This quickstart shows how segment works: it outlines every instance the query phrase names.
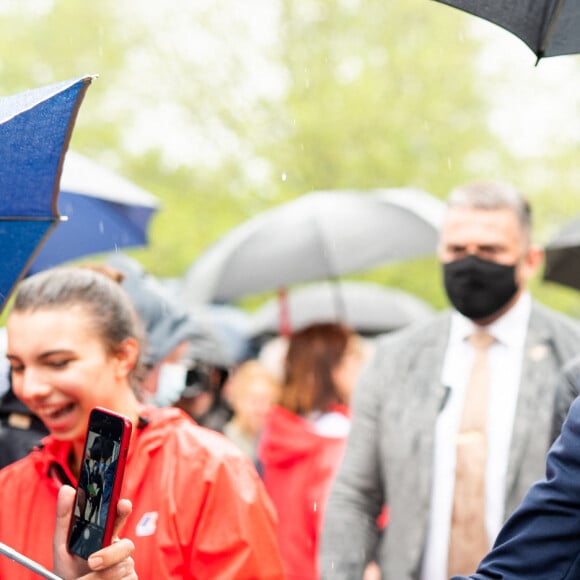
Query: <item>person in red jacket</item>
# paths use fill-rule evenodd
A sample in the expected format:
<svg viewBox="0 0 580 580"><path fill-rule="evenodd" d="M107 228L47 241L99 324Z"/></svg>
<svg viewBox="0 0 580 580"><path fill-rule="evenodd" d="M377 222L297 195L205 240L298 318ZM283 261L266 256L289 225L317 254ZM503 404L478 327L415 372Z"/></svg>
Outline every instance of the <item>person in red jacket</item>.
<svg viewBox="0 0 580 580"><path fill-rule="evenodd" d="M49 569L54 569L52 542L59 489L65 484L74 484L78 479L89 412L98 405L130 417L134 426L121 496L132 501L132 510L118 534L134 543L134 568L140 579L191 580L272 579L284 578L276 536L276 514L252 462L222 435L196 425L184 412L174 408L155 408L142 405L135 394L140 373L139 356L142 331L129 297L120 285L101 273L84 268L60 267L31 276L20 285L8 319L8 357L15 394L43 421L50 433L33 453L0 471L0 541ZM0 578L37 578L10 560L0 557Z"/></svg>
<svg viewBox="0 0 580 580"><path fill-rule="evenodd" d="M278 536L287 580L317 580L319 576L316 558L324 508L329 491L342 457L350 424L350 413L348 407L350 393L365 358L365 346L361 338L345 325L336 323L316 323L295 332L290 337L285 363L285 375L280 403L267 416L260 442L259 457L266 488L276 507L279 519Z"/></svg>

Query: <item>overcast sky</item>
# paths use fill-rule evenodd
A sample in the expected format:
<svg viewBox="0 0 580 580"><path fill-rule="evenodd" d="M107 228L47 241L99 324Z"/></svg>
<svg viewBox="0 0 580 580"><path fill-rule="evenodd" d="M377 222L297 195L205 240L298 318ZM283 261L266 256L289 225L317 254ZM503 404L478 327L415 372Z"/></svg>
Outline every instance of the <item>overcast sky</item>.
<svg viewBox="0 0 580 580"><path fill-rule="evenodd" d="M518 153L525 155L543 155L555 146L565 145L577 148L580 141L580 55L559 56L542 59L535 67L536 56L524 43L512 34L495 25L474 17L474 32L486 38L486 48L482 54L480 64L484 78L489 78L494 97L495 105L490 121L493 130L499 135Z"/></svg>

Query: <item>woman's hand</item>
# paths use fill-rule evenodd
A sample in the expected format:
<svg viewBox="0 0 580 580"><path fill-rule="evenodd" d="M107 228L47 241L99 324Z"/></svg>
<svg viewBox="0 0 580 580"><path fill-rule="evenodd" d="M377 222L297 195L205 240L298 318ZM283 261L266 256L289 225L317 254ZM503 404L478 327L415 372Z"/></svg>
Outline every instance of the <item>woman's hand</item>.
<svg viewBox="0 0 580 580"><path fill-rule="evenodd" d="M74 508L75 491L72 487L64 485L59 492L57 504L56 522L53 540L53 553L55 569L55 573L67 580L137 580L137 575L134 569L134 563L132 557L134 550L134 545L129 539L118 539L116 535L131 512L132 507L129 500L120 500L117 505L117 515L114 532L114 540L112 544L92 554L87 561L68 552L67 547L67 539L71 516Z"/></svg>

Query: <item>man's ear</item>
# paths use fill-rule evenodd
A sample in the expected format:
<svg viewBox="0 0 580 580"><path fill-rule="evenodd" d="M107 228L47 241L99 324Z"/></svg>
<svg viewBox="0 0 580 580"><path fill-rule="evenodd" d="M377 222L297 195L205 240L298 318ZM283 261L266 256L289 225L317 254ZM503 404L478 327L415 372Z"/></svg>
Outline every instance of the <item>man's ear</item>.
<svg viewBox="0 0 580 580"><path fill-rule="evenodd" d="M524 279L529 279L536 273L543 263L544 257L544 252L543 248L537 245L530 245L527 251L522 264L523 271L522 272Z"/></svg>

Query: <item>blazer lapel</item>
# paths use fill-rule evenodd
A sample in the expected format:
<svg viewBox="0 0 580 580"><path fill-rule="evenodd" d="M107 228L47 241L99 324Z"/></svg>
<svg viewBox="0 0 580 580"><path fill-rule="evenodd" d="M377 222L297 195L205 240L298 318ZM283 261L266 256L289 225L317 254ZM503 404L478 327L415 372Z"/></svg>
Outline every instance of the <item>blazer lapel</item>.
<svg viewBox="0 0 580 580"><path fill-rule="evenodd" d="M546 438L546 453L548 442L548 435L541 426L545 423L539 420L539 414L546 411L545 407L548 403L545 397L550 397L551 385L555 379L554 374L554 365L550 338L532 310L524 351L519 392L511 442L510 452L506 482L507 490L515 489L525 451L531 440L540 437Z"/></svg>

